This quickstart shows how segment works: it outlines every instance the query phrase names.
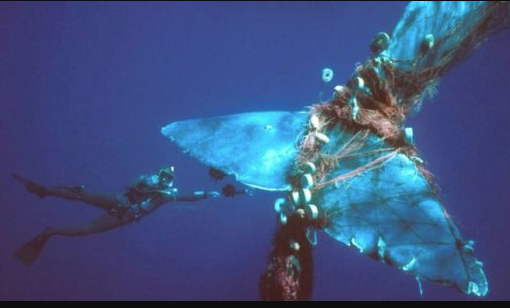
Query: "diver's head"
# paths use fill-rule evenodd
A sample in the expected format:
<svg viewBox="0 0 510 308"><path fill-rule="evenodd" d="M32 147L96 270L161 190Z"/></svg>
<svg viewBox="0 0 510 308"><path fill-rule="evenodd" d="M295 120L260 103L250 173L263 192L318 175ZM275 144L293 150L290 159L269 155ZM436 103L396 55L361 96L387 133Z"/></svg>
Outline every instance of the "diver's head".
<svg viewBox="0 0 510 308"><path fill-rule="evenodd" d="M159 184L160 186L164 188L168 188L173 186L174 172L175 169L172 165L171 167L162 169L158 172Z"/></svg>

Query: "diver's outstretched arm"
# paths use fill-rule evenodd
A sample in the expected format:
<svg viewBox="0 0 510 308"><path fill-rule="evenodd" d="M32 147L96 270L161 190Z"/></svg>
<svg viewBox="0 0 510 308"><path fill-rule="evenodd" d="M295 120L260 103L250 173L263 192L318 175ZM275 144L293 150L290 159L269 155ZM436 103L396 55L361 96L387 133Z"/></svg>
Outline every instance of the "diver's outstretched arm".
<svg viewBox="0 0 510 308"><path fill-rule="evenodd" d="M208 199L212 199L219 198L220 194L219 193L214 191L210 192L204 191L196 191L192 193L181 193L177 194L177 195L173 201L182 202L195 202L202 201Z"/></svg>
<svg viewBox="0 0 510 308"><path fill-rule="evenodd" d="M53 236L76 237L89 235L103 232L111 230L136 221L133 215L126 215L126 217L121 220L113 217L108 214L105 214L83 225L66 227L52 227L46 229L33 239L25 244L15 252L14 257L26 266L32 265L44 248L48 240Z"/></svg>
<svg viewBox="0 0 510 308"><path fill-rule="evenodd" d="M169 196L166 201L189 202L195 202L204 200L209 199L214 199L218 198L222 195L225 197L233 197L239 195L252 195L252 191L248 189L241 190L237 189L234 185L229 184L229 185L224 186L221 193L214 191L196 191L192 193L178 193L176 197Z"/></svg>

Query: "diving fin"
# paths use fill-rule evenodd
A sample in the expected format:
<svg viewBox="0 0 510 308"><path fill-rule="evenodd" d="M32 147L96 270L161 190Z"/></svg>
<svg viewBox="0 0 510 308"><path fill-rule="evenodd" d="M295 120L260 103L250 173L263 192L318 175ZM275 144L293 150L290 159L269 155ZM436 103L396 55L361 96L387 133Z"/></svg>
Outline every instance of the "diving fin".
<svg viewBox="0 0 510 308"><path fill-rule="evenodd" d="M28 267L32 265L40 255L50 237L45 231L30 241L25 244L14 253L14 257L19 261L25 266Z"/></svg>
<svg viewBox="0 0 510 308"><path fill-rule="evenodd" d="M45 187L29 180L22 177L16 174L12 174L12 177L16 180L23 184L28 191L40 197L41 199L46 197L47 196Z"/></svg>

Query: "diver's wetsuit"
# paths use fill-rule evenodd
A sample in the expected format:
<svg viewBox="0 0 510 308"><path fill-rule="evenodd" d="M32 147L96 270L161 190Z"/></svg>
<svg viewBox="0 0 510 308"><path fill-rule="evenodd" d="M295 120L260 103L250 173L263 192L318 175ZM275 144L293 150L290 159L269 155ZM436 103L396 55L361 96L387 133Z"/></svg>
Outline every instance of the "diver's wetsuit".
<svg viewBox="0 0 510 308"><path fill-rule="evenodd" d="M216 192L206 192L200 191L188 194L181 194L173 186L173 170L162 174L161 170L158 175L144 176L135 184L128 187L124 193L117 194L111 193L100 193L87 190L84 186L72 187L45 187L16 175L12 177L24 184L28 191L37 195L42 198L49 196L61 198L72 201L80 201L97 207L106 211L106 213L82 225L47 228L38 235L15 252L15 257L27 266L31 265L39 255L48 240L53 236L76 237L94 234L118 228L134 222L151 213L166 203L175 201L184 202L194 202L211 198L216 198L221 195Z"/></svg>
<svg viewBox="0 0 510 308"><path fill-rule="evenodd" d="M46 187L42 186L14 174L15 179L21 181L27 188L31 192L38 195L42 198L50 196L56 197L71 201L80 201L97 207L106 211L113 217L123 221L129 222L133 218L138 219L147 214L155 210L165 203L176 201L185 202L191 202L198 201L217 196L206 192L197 192L184 194L180 193L170 185L163 186L158 183L154 183L148 184L145 180L150 177L144 176L135 184L127 188L124 193L104 193L87 190L84 186L67 187L63 186L51 187Z"/></svg>

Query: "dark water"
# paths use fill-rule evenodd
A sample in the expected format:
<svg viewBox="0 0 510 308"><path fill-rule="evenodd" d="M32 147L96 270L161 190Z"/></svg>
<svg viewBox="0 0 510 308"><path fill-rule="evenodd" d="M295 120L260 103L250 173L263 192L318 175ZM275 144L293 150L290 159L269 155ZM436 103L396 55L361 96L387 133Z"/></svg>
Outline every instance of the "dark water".
<svg viewBox="0 0 510 308"><path fill-rule="evenodd" d="M11 3L1 2L0 7L0 207L0 300L235 300L258 300L258 277L263 270L275 225L272 204L277 195L257 193L256 197L205 202L194 209L165 207L138 223L119 230L83 238L54 238L34 267L27 270L11 258L13 250L45 227L83 222L102 213L94 208L54 199L38 200L12 181L10 175L14 171L47 184L83 184L98 190L119 191L139 174L152 172L171 162L177 166L177 184L182 190L219 188L208 177L206 168L182 153L159 134L160 127L175 120L253 111L298 110L314 102L320 89L320 70L330 66L336 71L335 83L342 83L351 75L355 63L367 59L369 42L377 31L392 31L406 3ZM510 279L510 161L510 79L510 31L493 36L475 54L446 76L434 101L428 103L412 122L418 145L443 188L447 207L465 236L476 240L478 257L484 261L491 286L490 300L509 299ZM359 255L354 251L322 235L316 251L315 300L394 300L421 299L414 279ZM424 299L472 300L452 290L426 283Z"/></svg>

